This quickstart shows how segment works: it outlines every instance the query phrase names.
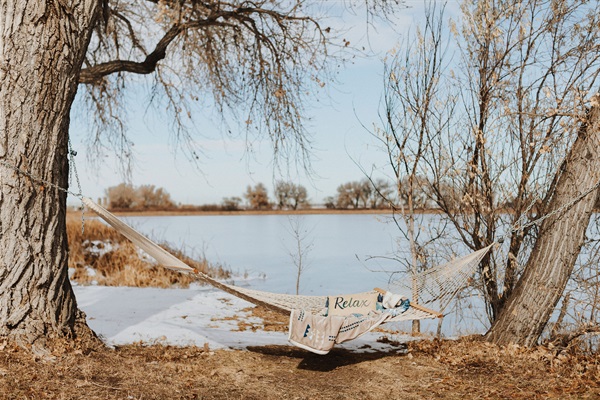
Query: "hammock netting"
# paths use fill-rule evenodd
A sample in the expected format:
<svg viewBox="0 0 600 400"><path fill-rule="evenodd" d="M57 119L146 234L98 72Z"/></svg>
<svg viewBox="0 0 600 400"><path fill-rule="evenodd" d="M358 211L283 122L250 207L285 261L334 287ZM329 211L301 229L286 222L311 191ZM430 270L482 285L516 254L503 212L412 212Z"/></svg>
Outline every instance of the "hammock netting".
<svg viewBox="0 0 600 400"><path fill-rule="evenodd" d="M424 305L437 304L441 312L445 309L451 301L461 290L465 288L473 277L480 262L495 244L486 247L471 253L463 257L457 258L443 264L429 268L413 276L414 277L418 295L418 303ZM412 282L407 282L395 281L390 284L390 290L406 291L412 289Z"/></svg>
<svg viewBox="0 0 600 400"><path fill-rule="evenodd" d="M254 304L263 306L279 312L288 313L293 309L303 309L315 314L321 312L326 304L327 296L306 296L275 293L244 288L219 281L191 267L128 225L104 208L87 198L83 198L82 202L115 229L154 258L163 267L181 272L194 274L199 280ZM390 322L396 321L435 318L440 317L443 310L458 291L465 287L468 281L473 275L481 260L493 245L487 247L439 266L431 268L421 273L416 276L416 286L421 304L411 303L411 307L405 312L393 318ZM421 305L434 303L441 305L438 313Z"/></svg>

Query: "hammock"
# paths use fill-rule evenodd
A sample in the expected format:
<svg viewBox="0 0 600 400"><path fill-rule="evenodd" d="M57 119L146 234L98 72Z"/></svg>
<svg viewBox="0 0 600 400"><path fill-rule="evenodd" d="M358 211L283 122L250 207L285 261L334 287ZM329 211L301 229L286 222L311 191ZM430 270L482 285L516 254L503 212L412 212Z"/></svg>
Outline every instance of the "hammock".
<svg viewBox="0 0 600 400"><path fill-rule="evenodd" d="M316 314L324 309L328 296L312 296L281 294L250 289L224 283L219 281L188 265L128 225L104 208L87 198L83 197L82 202L116 230L150 255L163 267L181 272L193 274L199 280L242 299L278 312L289 314L292 309L302 309ZM441 318L443 310L455 294L466 285L467 281L474 273L481 259L485 256L493 245L482 249L438 267L432 268L417 276L417 289L419 294L419 300L423 300L422 304L411 302L410 308L403 313L387 321L389 322L407 320ZM439 313L422 305L434 302L441 304ZM377 287L371 293L386 292Z"/></svg>

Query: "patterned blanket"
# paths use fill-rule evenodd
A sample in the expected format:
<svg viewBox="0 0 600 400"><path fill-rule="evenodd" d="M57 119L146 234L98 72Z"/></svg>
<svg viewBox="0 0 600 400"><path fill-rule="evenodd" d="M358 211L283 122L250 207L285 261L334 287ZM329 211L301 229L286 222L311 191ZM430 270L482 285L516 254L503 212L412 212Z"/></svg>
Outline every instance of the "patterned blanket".
<svg viewBox="0 0 600 400"><path fill-rule="evenodd" d="M288 340L293 344L301 348L308 350L317 354L325 355L333 348L336 343L340 343L357 338L377 327L388 319L393 318L392 314L385 312L372 311L365 315L358 314L354 314L346 316L326 316L314 315L303 310L292 310L290 317L289 333Z"/></svg>

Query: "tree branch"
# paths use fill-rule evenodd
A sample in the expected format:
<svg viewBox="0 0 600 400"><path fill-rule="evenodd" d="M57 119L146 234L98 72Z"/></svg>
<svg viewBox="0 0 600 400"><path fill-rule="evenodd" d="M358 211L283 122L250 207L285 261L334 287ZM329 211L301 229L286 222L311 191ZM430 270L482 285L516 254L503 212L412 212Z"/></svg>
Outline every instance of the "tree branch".
<svg viewBox="0 0 600 400"><path fill-rule="evenodd" d="M168 46L183 32L189 29L197 29L202 27L228 25L225 21L229 19L236 19L242 23L246 24L253 33L269 46L272 41L256 28L254 20L248 16L253 14L266 15L272 18L276 21L300 21L311 20L307 17L299 17L287 15L270 10L260 8L244 7L239 7L235 9L227 11L212 11L206 19L202 20L191 21L186 23L175 23L165 34L157 44L154 50L146 56L145 60L140 62L128 60L116 60L110 61L82 69L80 73L79 83L90 84L98 83L105 76L119 72L127 72L141 74L149 74L154 72L159 61L165 58ZM277 54L276 50L272 53Z"/></svg>
<svg viewBox="0 0 600 400"><path fill-rule="evenodd" d="M154 51L147 55L144 61L140 62L125 60L115 60L100 64L87 68L82 69L79 78L79 83L92 84L99 82L105 76L118 72L129 72L141 74L148 74L154 72L159 61L165 58L167 48L180 33L186 29L186 25L176 24L171 27L156 45Z"/></svg>
<svg viewBox="0 0 600 400"><path fill-rule="evenodd" d="M565 333L561 334L554 334L550 340L545 345L551 344L555 347L559 347L559 352L563 350L568 347L570 343L582 336L588 334L600 334L600 326L596 324L590 322L570 332Z"/></svg>

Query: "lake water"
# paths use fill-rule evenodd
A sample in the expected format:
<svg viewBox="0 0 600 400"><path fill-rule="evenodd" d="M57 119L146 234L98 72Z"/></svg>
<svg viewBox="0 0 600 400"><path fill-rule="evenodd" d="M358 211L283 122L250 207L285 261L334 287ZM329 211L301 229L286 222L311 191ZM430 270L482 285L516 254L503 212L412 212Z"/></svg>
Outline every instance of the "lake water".
<svg viewBox="0 0 600 400"><path fill-rule="evenodd" d="M308 248L303 255L303 263L306 268L301 277L300 294L319 295L363 291L378 286L387 286L388 274L371 272L368 268L395 270L403 268L398 262L387 260L365 260L372 256L391 256L403 243L397 239L399 233L397 227L389 222L390 216L370 215L336 215L304 215L300 216L268 215L185 216L163 217L127 217L127 222L159 242L164 241L195 255L202 254L211 262L222 263L238 276L248 275L250 285L258 289L289 293L295 293L297 269L294 264L298 244L291 226L298 226L302 236L301 245Z"/></svg>
<svg viewBox="0 0 600 400"><path fill-rule="evenodd" d="M390 272L403 270L403 265L391 257L409 258L407 242L389 215L351 214L320 214L298 216L276 215L221 215L209 216L127 217L126 222L158 242L167 242L191 255L203 255L211 262L221 263L236 273L235 284L249 286L256 289L280 293L295 293L297 270L294 263L298 243L293 232L296 225L304 239L300 242L303 247L310 246L303 254L304 271L300 280L300 294L313 295L329 295L362 292L378 287L387 288ZM459 323L450 315L444 319L443 332L448 335L485 331L479 316L463 318ZM425 330L435 331L438 322L424 322Z"/></svg>

